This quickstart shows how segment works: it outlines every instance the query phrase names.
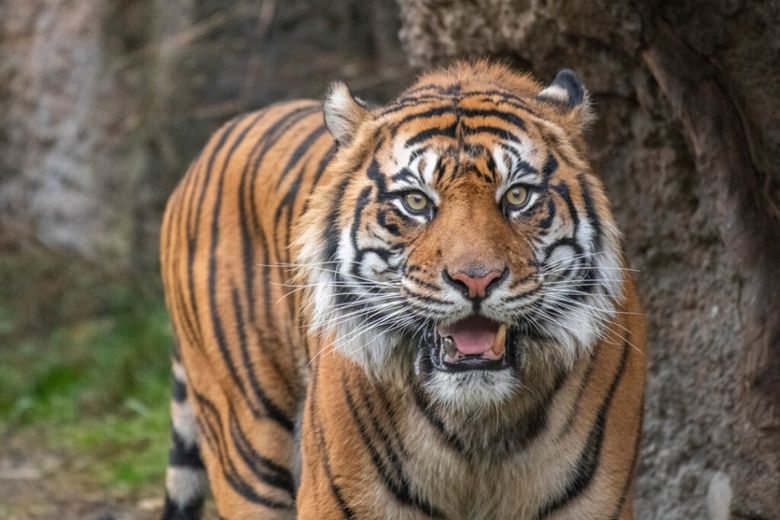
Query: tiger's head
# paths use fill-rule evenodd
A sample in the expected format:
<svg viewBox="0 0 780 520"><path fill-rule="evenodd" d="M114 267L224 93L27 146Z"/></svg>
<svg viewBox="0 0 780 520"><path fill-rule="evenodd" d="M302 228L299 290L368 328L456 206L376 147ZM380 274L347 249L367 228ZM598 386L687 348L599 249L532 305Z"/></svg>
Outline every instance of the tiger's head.
<svg viewBox="0 0 780 520"><path fill-rule="evenodd" d="M600 181L590 171L582 132L590 117L586 91L574 73L563 69L546 89L526 75L519 75L502 66L482 62L460 65L426 75L386 107L368 108L341 83L333 84L324 104L325 123L339 145L331 164L332 181L316 190L302 219L298 244L298 261L308 289L313 325L333 341L332 346L375 375L412 376L435 400L457 408L499 404L528 385L523 376L538 367L566 369L593 346L612 317L622 286L619 237Z"/></svg>

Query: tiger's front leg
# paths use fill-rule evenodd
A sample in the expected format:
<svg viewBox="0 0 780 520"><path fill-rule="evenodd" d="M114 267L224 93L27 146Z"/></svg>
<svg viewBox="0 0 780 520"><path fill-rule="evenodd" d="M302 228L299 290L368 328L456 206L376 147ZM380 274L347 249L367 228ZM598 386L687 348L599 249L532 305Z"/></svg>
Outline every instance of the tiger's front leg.
<svg viewBox="0 0 780 520"><path fill-rule="evenodd" d="M350 475L357 467L357 457L344 448L343 438L339 434L346 434L333 422L335 409L327 405L339 402L340 398L328 383L324 384L319 373L322 362L327 364L332 355L324 357L312 371L304 407L300 443L301 469L300 482L296 498L298 519L363 518L357 516L350 489L355 485L357 478Z"/></svg>
<svg viewBox="0 0 780 520"><path fill-rule="evenodd" d="M339 519L382 520L392 518L415 520L418 516L403 497L396 494L405 485L397 478L395 461L404 455L393 451L396 447L380 440L388 425L383 422L383 418L374 405L366 405L373 397L356 381L366 376L338 353L324 356L312 371L303 414L301 445L301 480L296 499L298 515L300 520Z"/></svg>
<svg viewBox="0 0 780 520"><path fill-rule="evenodd" d="M404 426L397 421L407 394L375 385L359 367L339 354L331 353L321 357L311 372L303 414L301 437L301 473L296 502L299 519L419 520L446 517L441 509L415 488L416 479L410 473L416 463L408 457L413 448L403 434Z"/></svg>

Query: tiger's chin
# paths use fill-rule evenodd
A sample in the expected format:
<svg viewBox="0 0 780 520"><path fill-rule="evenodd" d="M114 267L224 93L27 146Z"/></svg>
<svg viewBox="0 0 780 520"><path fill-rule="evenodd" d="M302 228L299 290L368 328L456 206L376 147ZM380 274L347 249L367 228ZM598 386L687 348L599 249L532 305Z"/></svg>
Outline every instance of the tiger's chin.
<svg viewBox="0 0 780 520"><path fill-rule="evenodd" d="M444 372L436 370L430 374L422 383L422 388L427 394L431 403L440 408L454 412L466 412L471 413L497 408L506 402L520 390L521 386L519 377L514 370L508 368L496 371L478 370L466 372Z"/></svg>
<svg viewBox="0 0 780 520"><path fill-rule="evenodd" d="M505 402L521 389L519 369L521 354L521 335L518 330L484 318L473 316L447 327L429 328L422 336L418 346L415 367L416 376L421 380L421 386L434 404L454 411L459 410L471 412L498 406ZM483 329L483 334L476 333L475 329Z"/></svg>

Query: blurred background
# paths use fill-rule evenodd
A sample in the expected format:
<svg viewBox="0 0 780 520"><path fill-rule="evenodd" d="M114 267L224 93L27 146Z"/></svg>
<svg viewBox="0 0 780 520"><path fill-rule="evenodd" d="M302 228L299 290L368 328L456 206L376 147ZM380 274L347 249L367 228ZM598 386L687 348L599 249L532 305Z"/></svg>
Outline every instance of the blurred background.
<svg viewBox="0 0 780 520"><path fill-rule="evenodd" d="M157 262L159 222L167 196L210 133L231 116L282 99L321 98L330 80L345 79L357 95L380 103L390 99L412 81L417 71L461 57L492 56L549 82L559 68L576 68L592 93L598 119L590 132L593 164L605 182L623 233L628 262L635 270L650 325L651 363L637 497L638 519L780 519L780 189L780 3L776 0L623 1L589 0L119 0L0 0L0 518L154 518L159 512L168 446L169 350L172 338L163 302Z"/></svg>

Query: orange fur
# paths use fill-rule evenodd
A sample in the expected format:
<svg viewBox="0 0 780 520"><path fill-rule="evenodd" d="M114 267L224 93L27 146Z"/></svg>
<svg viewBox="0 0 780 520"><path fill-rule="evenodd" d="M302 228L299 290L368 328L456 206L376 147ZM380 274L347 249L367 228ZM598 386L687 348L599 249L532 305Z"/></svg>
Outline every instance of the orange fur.
<svg viewBox="0 0 780 520"><path fill-rule="evenodd" d="M591 174L582 130L590 118L586 99L572 108L536 97L543 87L532 78L488 62L464 63L425 75L387 107L365 109L342 87L332 89L327 123L338 126L339 147L325 128L319 104L305 100L280 104L235 119L217 131L168 202L162 229L162 273L191 403L198 421L198 443L219 513L227 518L486 519L632 518L632 482L641 423L645 367L645 332L637 295L623 262L606 195L597 177ZM377 271L363 271L349 284L329 271L346 268L327 255L351 240L367 250L359 265L385 265L369 251L396 246L402 250L405 268L415 271L420 297L441 298L442 272L464 270L477 259L491 269L507 269L518 293L547 284L538 266L538 244L546 235L579 229L591 245L597 241L615 265L591 268L619 279L614 294L591 306L613 305L615 311L600 320L591 344L578 343L575 330L568 350L551 339L527 340L516 373L518 383L506 397L465 412L456 405L440 406L415 371L417 351L402 328L365 342L356 329L340 330L329 304ZM495 111L522 118L522 147L532 171L555 168L534 209L520 215L502 213L496 151L520 123ZM437 166L435 216L411 220L383 187L400 167L399 142L451 127L431 137L419 170ZM393 320L402 322L418 311L399 309ZM595 282L581 285L581 293L602 282L595 273ZM349 333L364 350L355 353Z"/></svg>

